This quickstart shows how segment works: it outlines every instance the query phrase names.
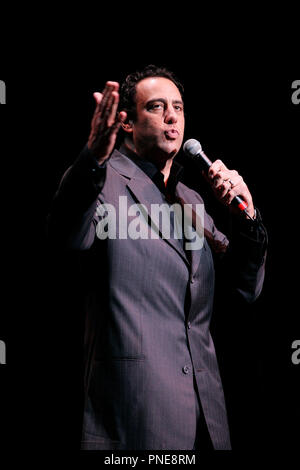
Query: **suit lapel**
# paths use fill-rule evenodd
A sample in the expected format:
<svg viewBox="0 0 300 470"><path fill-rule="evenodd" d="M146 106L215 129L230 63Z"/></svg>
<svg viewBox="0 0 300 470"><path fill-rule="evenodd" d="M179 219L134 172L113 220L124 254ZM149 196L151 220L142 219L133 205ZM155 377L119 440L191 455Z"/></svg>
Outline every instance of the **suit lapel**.
<svg viewBox="0 0 300 470"><path fill-rule="evenodd" d="M195 205L199 204L199 200L195 196L194 192L190 190L179 182L176 189L176 194L177 198L182 206L183 208L185 204L192 205L191 210L191 219L188 224L192 224L193 229L196 230L196 228L203 227L203 221L199 217L195 210ZM203 251L202 247L197 249L190 250L189 255L191 263L191 275L194 276L198 268L201 258ZM204 244L204 238L203 241Z"/></svg>
<svg viewBox="0 0 300 470"><path fill-rule="evenodd" d="M161 238L173 248L184 260L189 265L189 261L179 239L171 238L164 238L160 230L151 216L151 205L156 204L160 205L165 203L166 204L161 193L157 187L147 175L127 157L115 150L109 162L112 167L120 174L128 179L127 187L137 203L144 205L148 214L148 221Z"/></svg>

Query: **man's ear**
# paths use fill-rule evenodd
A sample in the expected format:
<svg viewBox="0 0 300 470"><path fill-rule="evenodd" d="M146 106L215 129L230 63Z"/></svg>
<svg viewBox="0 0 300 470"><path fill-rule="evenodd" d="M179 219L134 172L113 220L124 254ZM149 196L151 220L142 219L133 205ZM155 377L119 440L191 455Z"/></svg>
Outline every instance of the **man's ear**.
<svg viewBox="0 0 300 470"><path fill-rule="evenodd" d="M127 120L126 118L126 121L121 123L122 129L127 133L132 133L133 129L133 121L131 120Z"/></svg>

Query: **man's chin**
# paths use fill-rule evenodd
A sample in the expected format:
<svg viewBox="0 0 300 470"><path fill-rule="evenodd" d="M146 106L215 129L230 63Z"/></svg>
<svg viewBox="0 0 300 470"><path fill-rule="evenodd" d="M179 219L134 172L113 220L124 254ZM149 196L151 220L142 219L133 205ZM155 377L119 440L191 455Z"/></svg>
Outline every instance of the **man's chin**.
<svg viewBox="0 0 300 470"><path fill-rule="evenodd" d="M178 152L180 148L179 144L175 142L171 141L168 141L160 147L161 153L164 154L166 160L167 160L174 157Z"/></svg>
<svg viewBox="0 0 300 470"><path fill-rule="evenodd" d="M153 145L152 148L148 148L147 154L145 154L145 158L149 160L154 162L162 168L164 167L167 161L174 158L180 149L180 144L177 142L167 141L169 142L164 142L159 144Z"/></svg>

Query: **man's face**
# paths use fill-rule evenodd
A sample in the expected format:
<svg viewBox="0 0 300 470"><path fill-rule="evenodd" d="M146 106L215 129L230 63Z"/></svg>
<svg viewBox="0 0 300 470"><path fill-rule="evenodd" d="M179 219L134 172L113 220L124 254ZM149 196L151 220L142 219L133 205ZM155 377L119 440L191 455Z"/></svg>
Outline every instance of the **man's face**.
<svg viewBox="0 0 300 470"><path fill-rule="evenodd" d="M172 81L163 77L150 77L142 80L136 85L136 104L137 118L133 125L133 140L136 151L139 155L145 158L158 161L163 162L175 156L180 149L183 139L185 122L182 98L178 89Z"/></svg>

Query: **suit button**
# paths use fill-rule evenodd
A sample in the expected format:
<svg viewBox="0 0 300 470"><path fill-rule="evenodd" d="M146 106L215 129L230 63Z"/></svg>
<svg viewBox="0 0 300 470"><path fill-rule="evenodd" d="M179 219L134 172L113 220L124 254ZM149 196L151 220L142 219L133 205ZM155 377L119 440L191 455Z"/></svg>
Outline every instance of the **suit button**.
<svg viewBox="0 0 300 470"><path fill-rule="evenodd" d="M189 321L187 324L187 328L190 329L191 327L191 323Z"/></svg>
<svg viewBox="0 0 300 470"><path fill-rule="evenodd" d="M184 374L188 374L190 370L190 367L186 365L182 368L182 370Z"/></svg>

